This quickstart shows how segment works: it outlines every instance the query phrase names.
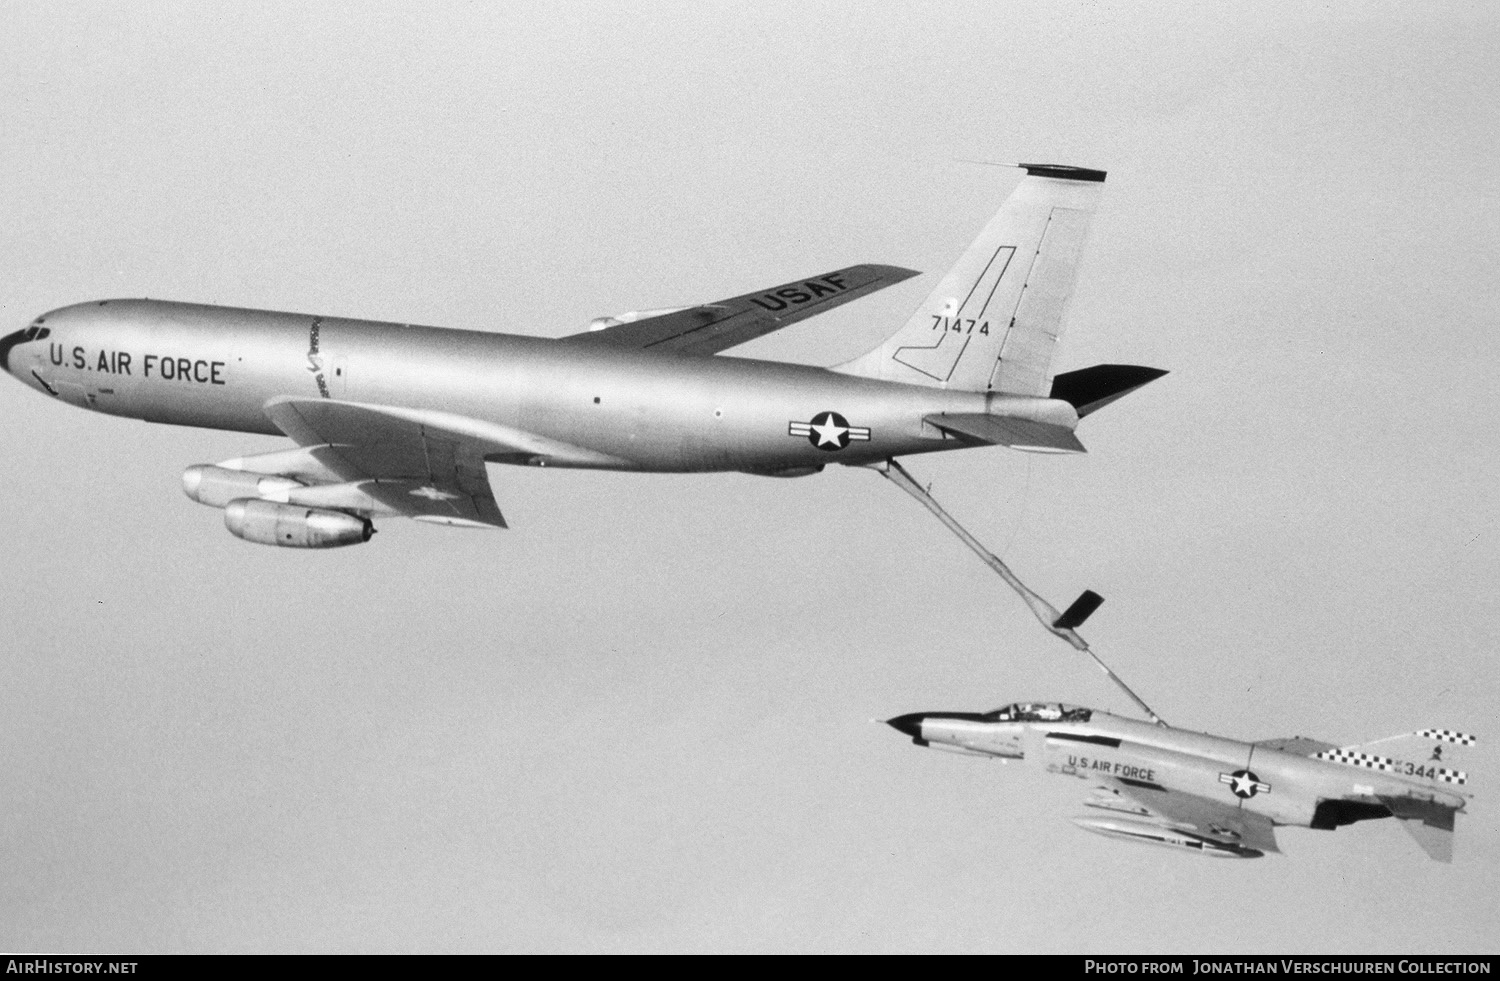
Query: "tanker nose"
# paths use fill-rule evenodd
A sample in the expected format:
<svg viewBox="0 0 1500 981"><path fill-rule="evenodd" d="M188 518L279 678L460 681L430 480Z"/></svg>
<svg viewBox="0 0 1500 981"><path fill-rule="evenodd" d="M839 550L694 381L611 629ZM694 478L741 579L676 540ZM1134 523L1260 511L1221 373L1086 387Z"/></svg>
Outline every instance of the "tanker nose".
<svg viewBox="0 0 1500 981"><path fill-rule="evenodd" d="M914 738L921 738L921 725L927 713L910 713L886 720L886 723L900 732Z"/></svg>
<svg viewBox="0 0 1500 981"><path fill-rule="evenodd" d="M12 350L19 345L36 340L42 340L50 335L50 329L40 325L43 318L39 318L36 322L25 328L0 338L0 368L12 373L11 356Z"/></svg>

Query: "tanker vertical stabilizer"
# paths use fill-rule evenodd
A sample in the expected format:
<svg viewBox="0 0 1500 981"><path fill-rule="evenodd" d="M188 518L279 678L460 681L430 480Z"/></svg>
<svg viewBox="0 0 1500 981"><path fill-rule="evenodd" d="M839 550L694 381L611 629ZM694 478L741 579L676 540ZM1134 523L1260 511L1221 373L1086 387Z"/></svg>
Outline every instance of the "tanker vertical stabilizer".
<svg viewBox="0 0 1500 981"><path fill-rule="evenodd" d="M1053 165L1022 165L1027 175L984 230L907 323L878 348L833 370L855 375L941 388L1043 397L1050 395L1052 356L1063 328L1066 305L1072 293L1090 222L1099 202L1105 177L1104 171Z"/></svg>

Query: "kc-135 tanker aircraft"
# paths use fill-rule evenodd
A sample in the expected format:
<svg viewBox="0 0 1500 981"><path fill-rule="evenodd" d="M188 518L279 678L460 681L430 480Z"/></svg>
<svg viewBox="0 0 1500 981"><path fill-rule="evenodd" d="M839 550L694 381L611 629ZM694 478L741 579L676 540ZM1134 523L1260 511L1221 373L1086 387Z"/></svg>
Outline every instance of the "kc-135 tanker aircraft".
<svg viewBox="0 0 1500 981"><path fill-rule="evenodd" d="M917 712L890 719L887 723L921 745L987 758L1024 759L1051 772L1078 777L1097 784L1085 805L1102 813L1073 819L1084 830L1119 839L1171 847L1213 857L1252 858L1278 850L1273 827L1281 825L1330 830L1357 822L1394 816L1434 860L1451 862L1454 815L1465 808L1467 774L1452 767L1456 753L1475 743L1474 737L1445 729L1432 729L1348 747L1297 737L1247 743L1058 703L1016 703L988 712Z"/></svg>
<svg viewBox="0 0 1500 981"><path fill-rule="evenodd" d="M229 531L248 541L292 547L329 547L368 541L375 516L395 514L452 526L507 527L490 489L485 463L664 472L737 471L783 478L817 473L828 463L866 465L903 455L988 445L1042 452L1083 452L1074 430L1081 418L1165 373L1153 368L1104 364L1052 377L1051 365L1086 234L1106 177L1102 171L1055 165L1021 165L1027 174L985 229L908 321L875 350L832 369L715 355L918 274L891 266L859 265L714 303L600 318L589 331L555 339L149 300L102 300L57 309L0 340L0 366L39 392L81 408L154 422L289 436L298 447L191 468L182 477L191 499L223 510Z"/></svg>

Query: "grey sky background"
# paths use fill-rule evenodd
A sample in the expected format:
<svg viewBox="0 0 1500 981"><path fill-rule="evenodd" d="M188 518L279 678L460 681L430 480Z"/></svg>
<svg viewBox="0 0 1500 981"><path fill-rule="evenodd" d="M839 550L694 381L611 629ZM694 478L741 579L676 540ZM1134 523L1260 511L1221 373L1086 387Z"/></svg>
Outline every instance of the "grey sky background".
<svg viewBox="0 0 1500 981"><path fill-rule="evenodd" d="M521 5L0 4L0 315L12 330L46 309L95 297L142 296L556 336L619 310L705 301L862 261L907 265L928 275L741 349L740 354L829 365L863 352L900 324L996 209L1019 175L955 162L954 157L1071 163L1110 171L1057 369L1114 361L1162 366L1172 374L1083 424L1087 458L1055 459L979 450L911 461L943 502L1055 604L1090 586L1109 598L1084 633L1170 722L1247 739L1300 734L1347 744L1437 724L1480 734L1453 866L1432 863L1394 822L1279 833L1285 856L1230 864L1115 843L1071 827L1087 783L917 749L872 718L1044 697L1124 711L1129 706L912 501L870 473L835 468L808 480L490 470L511 531L473 534L387 520L369 546L311 554L246 545L178 489L183 467L284 446L284 441L97 417L0 382L0 547L8 574L0 611L0 949L66 951L497 951L1494 952L1497 929L1498 478L1500 18L1490 4L1131 5L1058 3Z"/></svg>

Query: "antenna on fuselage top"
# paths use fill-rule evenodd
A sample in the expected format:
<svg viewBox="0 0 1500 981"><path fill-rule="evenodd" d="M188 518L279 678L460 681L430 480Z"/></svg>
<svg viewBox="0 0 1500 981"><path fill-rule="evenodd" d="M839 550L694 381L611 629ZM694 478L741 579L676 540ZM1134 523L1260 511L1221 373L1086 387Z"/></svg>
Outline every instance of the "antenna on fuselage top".
<svg viewBox="0 0 1500 981"><path fill-rule="evenodd" d="M946 511L916 479L893 458L880 462L865 465L888 479L920 502L1015 591L1047 630L1079 651L1088 654L1106 675L1157 725L1168 725L1091 648L1075 630L1103 603L1103 597L1087 589L1062 613L1024 584L1003 561L988 550Z"/></svg>

